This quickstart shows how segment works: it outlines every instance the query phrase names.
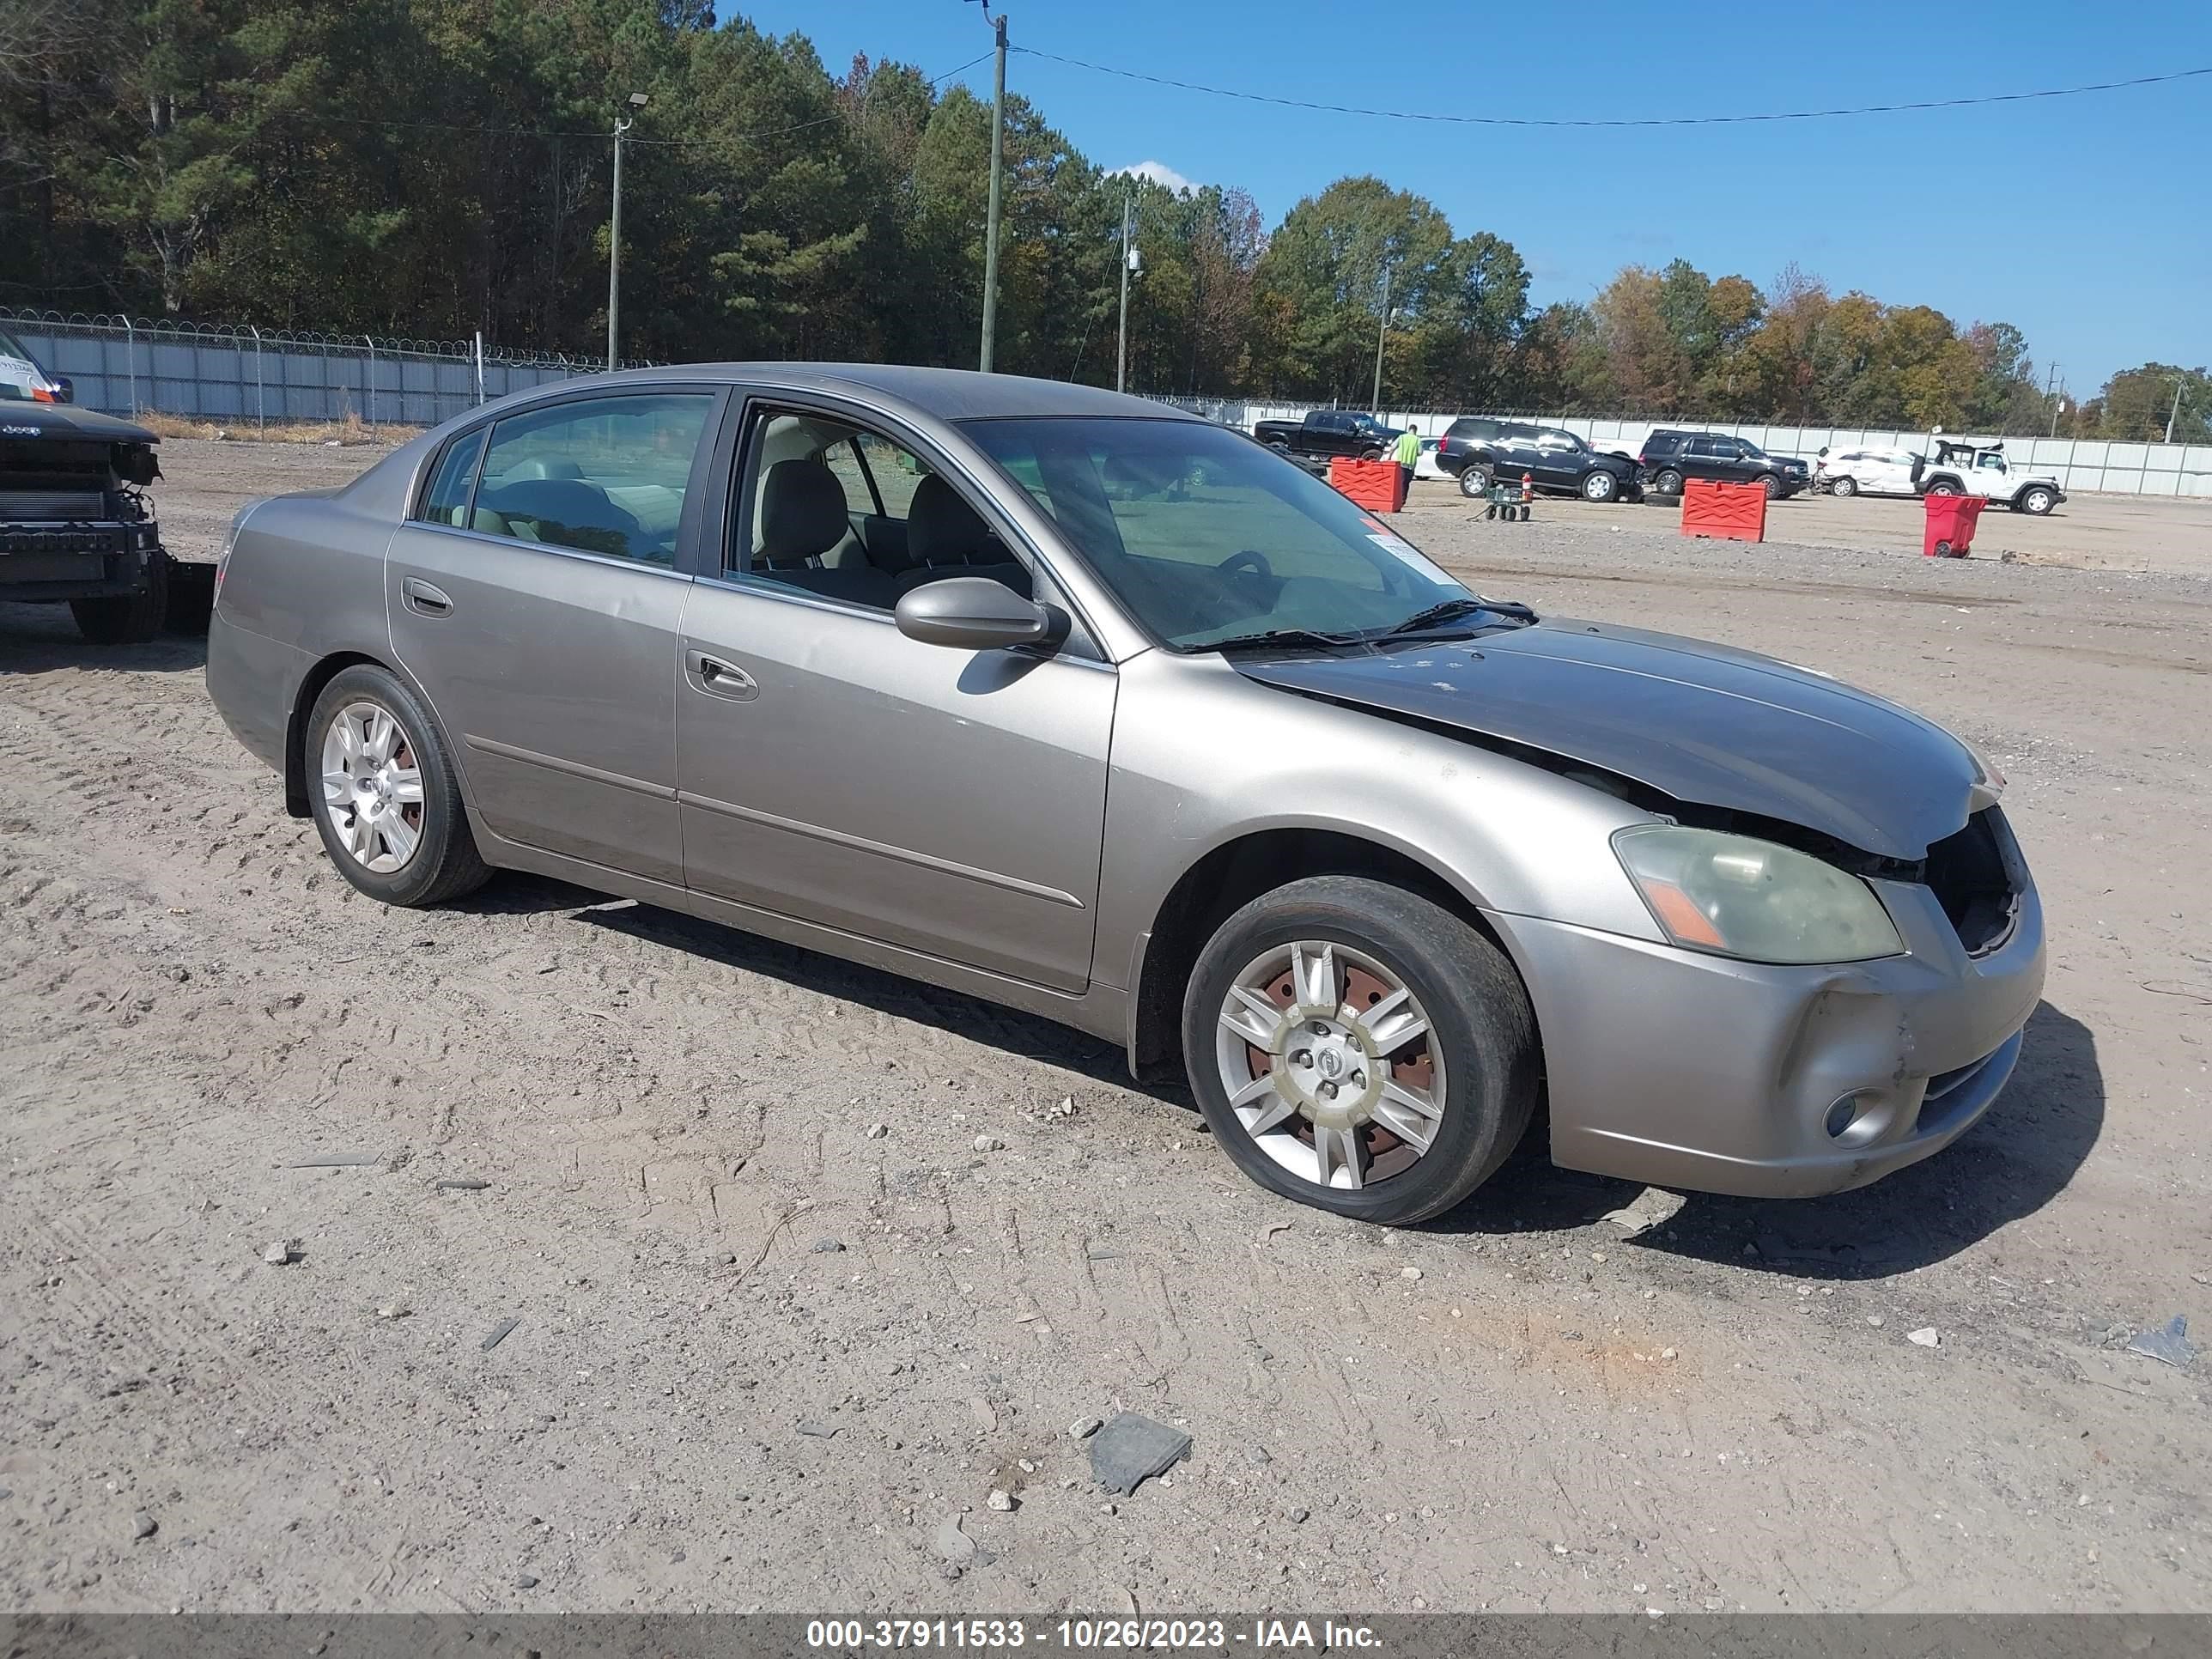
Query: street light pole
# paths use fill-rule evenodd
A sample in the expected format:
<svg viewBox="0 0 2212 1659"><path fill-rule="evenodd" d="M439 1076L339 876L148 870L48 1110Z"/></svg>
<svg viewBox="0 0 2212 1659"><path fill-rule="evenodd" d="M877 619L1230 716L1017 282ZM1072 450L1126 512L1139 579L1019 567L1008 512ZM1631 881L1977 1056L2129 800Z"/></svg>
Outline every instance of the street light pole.
<svg viewBox="0 0 2212 1659"><path fill-rule="evenodd" d="M1007 20L1003 14L994 19L995 46L991 155L987 216L987 243L980 362L980 369L988 373L993 368L999 268L1006 66L1008 46Z"/></svg>
<svg viewBox="0 0 2212 1659"><path fill-rule="evenodd" d="M2185 381L2182 377L2177 376L2175 382L2175 394L2165 434L2165 441L2170 445L2172 441L2179 409Z"/></svg>
<svg viewBox="0 0 2212 1659"><path fill-rule="evenodd" d="M2046 401L2051 401L2057 371L2060 366L2053 362L2046 376ZM2063 410L2063 402L2053 402L2050 436L2055 440L2057 424Z"/></svg>
<svg viewBox="0 0 2212 1659"><path fill-rule="evenodd" d="M1130 276L1134 263L1132 218L1133 196L1126 191L1121 230L1121 264L1120 316L1117 345L1116 391L1126 391L1127 341Z"/></svg>
<svg viewBox="0 0 2212 1659"><path fill-rule="evenodd" d="M1389 299L1391 285L1391 273L1386 265L1382 283L1381 314L1378 323L1378 335L1372 397L1372 411L1380 419L1380 389L1383 361L1384 345L1389 313Z"/></svg>
<svg viewBox="0 0 2212 1659"><path fill-rule="evenodd" d="M621 228L623 137L634 124L634 118L626 120L618 115L613 125L613 143L606 358L606 370L611 374L618 367L619 267ZM632 93L627 101L633 111L647 103L646 94Z"/></svg>

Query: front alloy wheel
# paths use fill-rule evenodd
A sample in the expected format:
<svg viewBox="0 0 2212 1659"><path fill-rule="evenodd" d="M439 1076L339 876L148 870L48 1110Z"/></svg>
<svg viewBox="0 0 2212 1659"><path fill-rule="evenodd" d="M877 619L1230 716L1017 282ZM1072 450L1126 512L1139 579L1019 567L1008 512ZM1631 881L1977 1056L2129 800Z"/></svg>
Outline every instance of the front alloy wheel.
<svg viewBox="0 0 2212 1659"><path fill-rule="evenodd" d="M1588 501L1601 503L1613 500L1619 490L1619 482L1611 472L1600 470L1589 473L1583 481L1580 491Z"/></svg>
<svg viewBox="0 0 2212 1659"><path fill-rule="evenodd" d="M1829 484L1829 493L1833 496L1840 498L1850 498L1856 494L1856 480L1849 475L1836 477Z"/></svg>
<svg viewBox="0 0 2212 1659"><path fill-rule="evenodd" d="M1232 982L1218 1017L1215 1060L1228 1104L1255 1145L1291 1175L1324 1188L1357 1188L1400 1175L1429 1151L1442 1119L1444 1081L1428 1017L1412 993L1372 957L1324 940L1295 940L1249 962Z"/></svg>
<svg viewBox="0 0 2212 1659"><path fill-rule="evenodd" d="M2054 494L2048 489L2037 487L2029 489L2022 495L2020 504L2021 510L2032 515L2047 515L2056 504Z"/></svg>
<svg viewBox="0 0 2212 1659"><path fill-rule="evenodd" d="M1372 878L1335 875L1302 878L1253 900L1224 921L1201 952L1184 990L1183 1051L1189 1082L1218 1142L1246 1174L1265 1188L1312 1206L1382 1224L1412 1224L1449 1210L1492 1173L1516 1144L1534 1110L1540 1067L1533 1015L1516 972L1500 950L1460 915L1424 896Z"/></svg>

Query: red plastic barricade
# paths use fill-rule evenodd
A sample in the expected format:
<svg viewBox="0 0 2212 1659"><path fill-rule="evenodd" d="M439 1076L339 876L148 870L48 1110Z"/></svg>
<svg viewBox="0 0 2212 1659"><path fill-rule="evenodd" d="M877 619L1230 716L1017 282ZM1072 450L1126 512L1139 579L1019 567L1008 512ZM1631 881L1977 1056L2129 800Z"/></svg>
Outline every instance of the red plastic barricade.
<svg viewBox="0 0 2212 1659"><path fill-rule="evenodd" d="M1685 536L1762 542L1767 497L1764 486L1692 479L1684 483L1681 506L1680 533Z"/></svg>
<svg viewBox="0 0 2212 1659"><path fill-rule="evenodd" d="M1932 557L1966 557L1971 547L1979 515L1988 504L1988 498L1967 495L1929 495L1924 497L1925 520L1923 555Z"/></svg>
<svg viewBox="0 0 2212 1659"><path fill-rule="evenodd" d="M1365 461L1339 458L1329 462L1328 483L1357 506L1376 513L1388 514L1400 512L1404 503L1405 474L1395 460Z"/></svg>

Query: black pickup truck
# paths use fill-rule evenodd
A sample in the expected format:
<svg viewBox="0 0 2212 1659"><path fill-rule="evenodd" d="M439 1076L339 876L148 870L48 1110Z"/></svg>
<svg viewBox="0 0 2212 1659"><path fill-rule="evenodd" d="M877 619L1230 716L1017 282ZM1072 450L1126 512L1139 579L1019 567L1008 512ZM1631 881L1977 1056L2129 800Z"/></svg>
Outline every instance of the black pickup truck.
<svg viewBox="0 0 2212 1659"><path fill-rule="evenodd" d="M152 507L142 491L161 476L155 452L159 436L142 426L76 407L12 398L0 386L0 602L68 602L81 633L97 644L137 643L152 640L169 620L172 568Z"/></svg>
<svg viewBox="0 0 2212 1659"><path fill-rule="evenodd" d="M1253 434L1261 443L1298 457L1316 459L1348 458L1358 459L1381 459L1389 454L1401 433L1387 427L1365 412L1324 409L1309 413L1301 422L1263 421L1255 425Z"/></svg>

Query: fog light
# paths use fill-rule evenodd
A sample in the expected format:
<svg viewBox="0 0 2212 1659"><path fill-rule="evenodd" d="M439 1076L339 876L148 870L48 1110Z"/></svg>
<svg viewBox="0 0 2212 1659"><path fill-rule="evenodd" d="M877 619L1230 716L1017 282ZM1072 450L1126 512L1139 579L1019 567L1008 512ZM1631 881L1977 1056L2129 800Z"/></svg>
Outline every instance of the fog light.
<svg viewBox="0 0 2212 1659"><path fill-rule="evenodd" d="M1827 1110L1824 1127L1832 1139L1848 1146L1863 1145L1880 1136L1889 1117L1885 1097L1877 1091L1856 1091L1838 1097Z"/></svg>

